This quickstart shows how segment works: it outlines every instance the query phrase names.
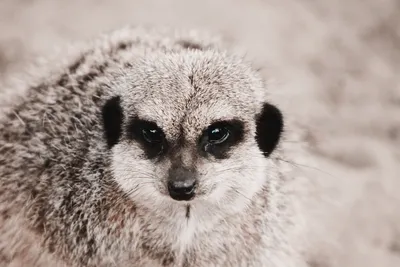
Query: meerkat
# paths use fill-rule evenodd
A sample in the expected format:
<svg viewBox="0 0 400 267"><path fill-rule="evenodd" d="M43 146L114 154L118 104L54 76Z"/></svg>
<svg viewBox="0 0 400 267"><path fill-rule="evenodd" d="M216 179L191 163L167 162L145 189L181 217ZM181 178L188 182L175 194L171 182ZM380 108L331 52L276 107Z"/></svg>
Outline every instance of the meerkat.
<svg viewBox="0 0 400 267"><path fill-rule="evenodd" d="M10 106L1 119L0 130L0 266L97 266L208 266L301 266L302 262L287 242L285 232L290 224L284 214L285 201L279 190L284 174L277 159L284 130L284 120L280 109L269 101L267 88L259 74L240 57L225 50L216 40L200 37L194 32L180 32L139 27L128 27L106 34L75 49L77 53L59 58L65 63L40 76L37 81L29 83L21 98Z"/></svg>

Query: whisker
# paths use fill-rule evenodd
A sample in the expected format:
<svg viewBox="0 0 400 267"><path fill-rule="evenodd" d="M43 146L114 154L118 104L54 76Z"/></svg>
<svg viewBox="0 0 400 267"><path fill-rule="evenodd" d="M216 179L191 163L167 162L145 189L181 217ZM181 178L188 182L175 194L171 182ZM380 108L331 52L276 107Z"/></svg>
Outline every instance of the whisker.
<svg viewBox="0 0 400 267"><path fill-rule="evenodd" d="M245 198L251 202L252 202L252 199L251 199L243 194L241 191L236 188L232 188L233 191Z"/></svg>
<svg viewBox="0 0 400 267"><path fill-rule="evenodd" d="M136 177L129 177L122 180L123 181L135 180L144 181L157 181L158 179L154 177L140 177L134 176Z"/></svg>
<svg viewBox="0 0 400 267"><path fill-rule="evenodd" d="M277 160L282 161L286 163L291 164L296 167L304 167L312 170L319 171L321 173L331 176L333 178L337 178L336 176L332 174L320 169L316 167L303 164L297 163L293 161L286 160L281 158L276 158Z"/></svg>
<svg viewBox="0 0 400 267"><path fill-rule="evenodd" d="M151 182L144 182L142 183L137 184L134 188L133 188L127 192L127 195L131 195L133 194L142 188L146 185L149 184L154 184Z"/></svg>

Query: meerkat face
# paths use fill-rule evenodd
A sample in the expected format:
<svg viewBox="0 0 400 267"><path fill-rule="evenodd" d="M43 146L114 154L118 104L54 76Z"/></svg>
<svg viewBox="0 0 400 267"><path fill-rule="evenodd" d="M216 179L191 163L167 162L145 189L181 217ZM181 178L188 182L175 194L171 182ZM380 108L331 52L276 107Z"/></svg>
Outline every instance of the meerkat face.
<svg viewBox="0 0 400 267"><path fill-rule="evenodd" d="M151 207L155 205L174 205L203 203L220 206L246 202L260 189L269 177L269 156L278 143L283 127L282 116L278 109L265 101L265 90L259 76L238 59L220 53L203 51L191 51L182 53L151 55L137 61L117 75L111 87L114 95L107 100L102 109L106 144L111 151L111 165L113 177L125 192L138 203Z"/></svg>

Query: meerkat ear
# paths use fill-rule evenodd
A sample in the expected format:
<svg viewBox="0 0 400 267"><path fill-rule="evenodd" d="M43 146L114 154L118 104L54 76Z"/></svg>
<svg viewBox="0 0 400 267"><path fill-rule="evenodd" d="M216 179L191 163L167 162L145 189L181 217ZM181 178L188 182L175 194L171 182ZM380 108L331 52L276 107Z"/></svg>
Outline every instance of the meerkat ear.
<svg viewBox="0 0 400 267"><path fill-rule="evenodd" d="M107 100L102 109L102 115L104 131L104 135L106 139L108 147L111 149L118 142L122 132L123 114L122 109L120 103L120 98L121 97L117 96Z"/></svg>
<svg viewBox="0 0 400 267"><path fill-rule="evenodd" d="M282 133L284 124L283 121L283 117L281 112L278 108L271 104L265 103L263 106L262 111L257 115L256 120L256 140L258 145L260 149L263 153L265 157L268 157L274 150L278 144Z"/></svg>

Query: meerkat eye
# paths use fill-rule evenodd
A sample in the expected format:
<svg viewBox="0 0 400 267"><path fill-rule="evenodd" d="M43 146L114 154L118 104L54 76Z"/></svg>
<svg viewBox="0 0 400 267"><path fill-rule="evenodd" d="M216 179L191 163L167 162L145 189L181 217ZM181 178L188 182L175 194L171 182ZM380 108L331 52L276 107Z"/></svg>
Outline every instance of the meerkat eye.
<svg viewBox="0 0 400 267"><path fill-rule="evenodd" d="M228 120L214 122L209 126L203 130L202 134L199 139L199 145L200 153L205 156L212 155L218 159L223 159L229 156L229 152L232 148L240 143L243 139L245 131L244 125L243 121L236 119Z"/></svg>
<svg viewBox="0 0 400 267"><path fill-rule="evenodd" d="M225 127L213 127L209 128L207 133L208 137L208 141L213 144L220 144L224 142L228 139L230 135L230 130Z"/></svg>
<svg viewBox="0 0 400 267"><path fill-rule="evenodd" d="M150 128L144 127L146 128L142 128L142 133L144 140L148 142L149 143L161 143L163 140L163 135L161 131L155 128Z"/></svg>
<svg viewBox="0 0 400 267"><path fill-rule="evenodd" d="M130 120L127 129L127 135L128 139L138 142L141 146L145 153L148 158L154 158L159 156L166 152L168 147L168 143L166 139L165 134L162 130L155 122L144 120L135 117Z"/></svg>

